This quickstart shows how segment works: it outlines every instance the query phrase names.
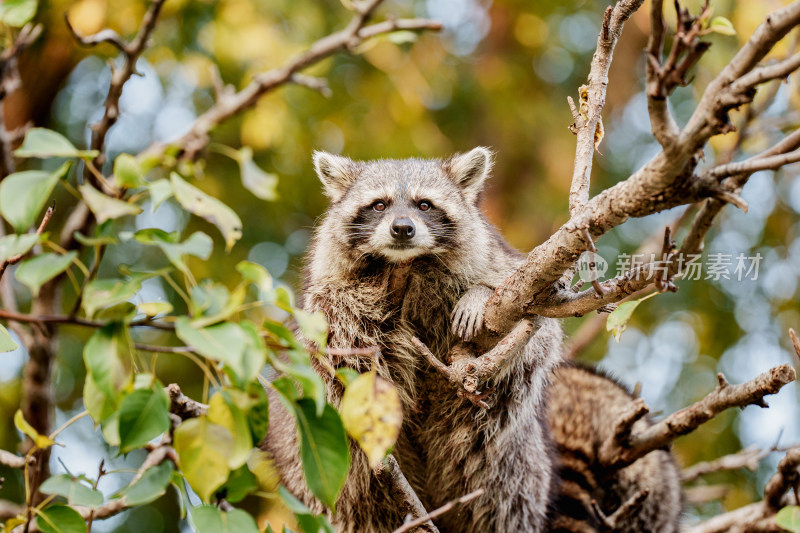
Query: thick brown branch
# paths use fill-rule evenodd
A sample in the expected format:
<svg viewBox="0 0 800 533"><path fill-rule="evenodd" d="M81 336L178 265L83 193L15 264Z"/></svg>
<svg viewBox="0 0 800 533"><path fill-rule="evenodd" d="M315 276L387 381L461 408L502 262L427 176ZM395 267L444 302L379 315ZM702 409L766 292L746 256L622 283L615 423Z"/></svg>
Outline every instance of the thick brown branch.
<svg viewBox="0 0 800 533"><path fill-rule="evenodd" d="M452 350L450 355L457 355L450 365L443 364L416 336L412 340L415 346L434 368L443 375L454 385L459 389L459 393L477 405L486 408L490 406L483 400L489 391L483 391L479 390L486 382L504 369L513 355L528 342L538 327L537 320L533 319L523 319L500 341L488 352L478 357L472 356L459 345Z"/></svg>
<svg viewBox="0 0 800 533"><path fill-rule="evenodd" d="M795 379L796 375L794 370L789 364L776 367L752 380L740 385L729 385L720 374L720 384L717 389L698 402L675 413L639 432L632 432L629 437L619 439L613 436L611 441L604 443L604 452L601 456L601 460L605 465L618 467L630 464L639 458L654 450L666 447L677 437L687 434L725 410L734 407L743 407L749 405L758 405L766 408L764 397L778 392L782 387Z"/></svg>

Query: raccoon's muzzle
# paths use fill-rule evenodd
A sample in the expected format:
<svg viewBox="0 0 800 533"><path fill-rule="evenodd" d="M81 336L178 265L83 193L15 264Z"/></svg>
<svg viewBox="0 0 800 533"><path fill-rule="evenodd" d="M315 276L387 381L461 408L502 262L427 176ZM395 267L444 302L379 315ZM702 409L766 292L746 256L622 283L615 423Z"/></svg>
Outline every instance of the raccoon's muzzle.
<svg viewBox="0 0 800 533"><path fill-rule="evenodd" d="M391 234L394 239L400 241L406 241L412 239L416 232L416 227L410 218L406 217L398 217L391 223L390 230Z"/></svg>

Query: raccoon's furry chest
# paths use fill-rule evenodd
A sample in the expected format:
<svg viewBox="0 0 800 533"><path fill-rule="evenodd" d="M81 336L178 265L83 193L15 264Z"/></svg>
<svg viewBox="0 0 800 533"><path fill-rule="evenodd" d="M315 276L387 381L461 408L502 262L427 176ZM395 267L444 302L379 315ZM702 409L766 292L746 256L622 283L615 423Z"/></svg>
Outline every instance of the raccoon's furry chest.
<svg viewBox="0 0 800 533"><path fill-rule="evenodd" d="M407 284L400 315L402 323L424 342L436 355L444 356L456 341L456 337L450 333L451 313L460 296L470 285L466 279L428 261L421 261L413 268Z"/></svg>

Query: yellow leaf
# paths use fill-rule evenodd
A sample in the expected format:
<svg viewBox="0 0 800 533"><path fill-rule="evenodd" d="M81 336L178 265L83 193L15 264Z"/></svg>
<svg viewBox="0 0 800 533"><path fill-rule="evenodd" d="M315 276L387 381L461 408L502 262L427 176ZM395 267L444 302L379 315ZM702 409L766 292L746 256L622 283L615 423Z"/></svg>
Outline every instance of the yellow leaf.
<svg viewBox="0 0 800 533"><path fill-rule="evenodd" d="M228 430L221 426L211 423L205 415L184 422L174 431L174 448L178 455L179 466L189 484L201 498L204 502L208 502L215 491L227 480L229 473L227 457L233 453L234 445L233 437Z"/></svg>
<svg viewBox="0 0 800 533"><path fill-rule="evenodd" d="M280 476L272 459L268 453L258 448L251 449L246 462L249 470L253 473L257 480L260 491L270 493L276 493L280 484Z"/></svg>
<svg viewBox="0 0 800 533"><path fill-rule="evenodd" d="M28 521L24 515L18 515L11 518L6 521L4 525L5 529L3 530L8 532L12 531L18 526L25 524Z"/></svg>
<svg viewBox="0 0 800 533"><path fill-rule="evenodd" d="M398 436L402 420L402 410L399 395L395 388L385 380L379 377L373 371L361 375L346 388L341 405L341 418L347 432L357 442L367 455L371 468L377 466L388 451L394 444Z"/></svg>
<svg viewBox="0 0 800 533"><path fill-rule="evenodd" d="M227 455L228 466L233 470L242 466L246 461L253 444L245 413L241 407L247 407L248 398L246 393L232 389L226 389L215 394L210 401L208 411L208 417L209 421L227 429L234 438L232 453Z"/></svg>
<svg viewBox="0 0 800 533"><path fill-rule="evenodd" d="M25 419L21 410L17 410L14 417L15 426L22 432L29 437L30 437L36 447L41 449L45 449L57 443L47 436L39 434Z"/></svg>

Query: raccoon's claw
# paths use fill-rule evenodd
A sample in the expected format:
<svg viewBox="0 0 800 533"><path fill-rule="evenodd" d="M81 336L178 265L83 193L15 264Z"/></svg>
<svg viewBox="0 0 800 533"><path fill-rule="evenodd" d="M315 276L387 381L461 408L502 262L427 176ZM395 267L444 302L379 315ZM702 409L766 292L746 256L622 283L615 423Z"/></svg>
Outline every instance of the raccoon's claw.
<svg viewBox="0 0 800 533"><path fill-rule="evenodd" d="M472 288L465 293L457 303L451 315L452 323L451 332L467 342L474 338L483 327L484 309L486 303L491 297L493 293L492 289L486 286L479 285Z"/></svg>

